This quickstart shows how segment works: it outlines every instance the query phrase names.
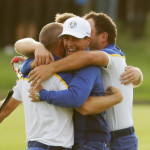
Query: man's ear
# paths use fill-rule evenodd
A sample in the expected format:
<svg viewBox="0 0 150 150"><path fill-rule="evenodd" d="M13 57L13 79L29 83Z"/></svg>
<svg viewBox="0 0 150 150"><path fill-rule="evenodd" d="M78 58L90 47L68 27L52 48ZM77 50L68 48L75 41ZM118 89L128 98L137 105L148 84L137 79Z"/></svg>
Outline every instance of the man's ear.
<svg viewBox="0 0 150 150"><path fill-rule="evenodd" d="M88 37L87 39L88 45L89 45L91 41L91 37Z"/></svg>
<svg viewBox="0 0 150 150"><path fill-rule="evenodd" d="M107 32L103 32L102 34L101 32L101 38L102 42L106 42L108 39L108 33Z"/></svg>

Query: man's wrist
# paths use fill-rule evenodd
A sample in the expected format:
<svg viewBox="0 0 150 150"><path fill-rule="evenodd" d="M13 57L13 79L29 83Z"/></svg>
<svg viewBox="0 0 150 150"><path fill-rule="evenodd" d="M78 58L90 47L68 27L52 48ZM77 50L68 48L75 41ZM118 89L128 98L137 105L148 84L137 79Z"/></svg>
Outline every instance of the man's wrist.
<svg viewBox="0 0 150 150"><path fill-rule="evenodd" d="M50 72L50 77L56 73L58 73L57 71L57 67L56 63L58 62L53 62L49 64L48 63L48 67Z"/></svg>
<svg viewBox="0 0 150 150"><path fill-rule="evenodd" d="M136 67L136 68L140 74L140 75L136 82L133 83L134 87L136 87L140 86L143 81L143 75L140 69Z"/></svg>

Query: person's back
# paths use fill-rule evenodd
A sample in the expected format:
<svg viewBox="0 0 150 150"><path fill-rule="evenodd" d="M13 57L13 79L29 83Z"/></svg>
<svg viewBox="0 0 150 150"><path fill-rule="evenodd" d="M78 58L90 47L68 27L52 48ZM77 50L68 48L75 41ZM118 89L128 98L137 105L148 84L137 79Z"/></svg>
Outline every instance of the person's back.
<svg viewBox="0 0 150 150"><path fill-rule="evenodd" d="M45 102L41 102L35 103L31 102L31 98L29 98L29 94L28 90L30 89L30 83L28 83L28 78L21 77L18 82L16 87L15 90L13 97L18 100L22 100L24 107L25 114L26 130L27 138L27 142L32 141L37 141L43 143L47 145L55 146L70 147L73 145L74 134L73 133L73 127L72 116L73 114L72 109L61 108L53 105L49 105ZM51 78L47 80L42 83L43 88L47 90L55 90L53 91L63 90L67 88L67 84L64 83L66 83L58 74L51 77ZM65 74L68 78L69 81L71 79L72 75L68 73Z"/></svg>

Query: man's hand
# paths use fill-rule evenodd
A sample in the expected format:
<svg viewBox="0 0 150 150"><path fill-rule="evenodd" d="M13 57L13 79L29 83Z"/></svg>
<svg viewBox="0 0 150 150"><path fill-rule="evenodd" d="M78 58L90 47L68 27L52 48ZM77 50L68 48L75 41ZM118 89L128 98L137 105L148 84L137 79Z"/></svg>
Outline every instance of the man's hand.
<svg viewBox="0 0 150 150"><path fill-rule="evenodd" d="M43 81L44 81L49 78L53 75L52 68L50 67L50 63L49 65L41 65L37 67L33 70L30 72L28 78L29 76L29 81L27 82L31 82L32 81L31 87L32 86L36 86L36 87Z"/></svg>
<svg viewBox="0 0 150 150"><path fill-rule="evenodd" d="M42 89L43 89L41 85L40 85L36 87L34 87L32 86L29 91L30 94L29 97L32 98L32 102L39 102L41 100L37 100L36 97L36 93L40 91Z"/></svg>
<svg viewBox="0 0 150 150"><path fill-rule="evenodd" d="M43 44L39 43L38 42L35 46L35 67L41 65L49 64L50 63L54 61L52 54L49 52L51 51L49 51L45 48Z"/></svg>
<svg viewBox="0 0 150 150"><path fill-rule="evenodd" d="M134 86L138 86L142 83L143 79L143 75L140 69L132 66L128 66L124 69L126 70L121 74L120 79L121 83L125 85L130 84L132 83Z"/></svg>
<svg viewBox="0 0 150 150"><path fill-rule="evenodd" d="M115 95L116 97L116 99L118 99L120 103L122 101L123 97L123 96L120 90L112 86L109 86L104 93L105 96L111 95Z"/></svg>

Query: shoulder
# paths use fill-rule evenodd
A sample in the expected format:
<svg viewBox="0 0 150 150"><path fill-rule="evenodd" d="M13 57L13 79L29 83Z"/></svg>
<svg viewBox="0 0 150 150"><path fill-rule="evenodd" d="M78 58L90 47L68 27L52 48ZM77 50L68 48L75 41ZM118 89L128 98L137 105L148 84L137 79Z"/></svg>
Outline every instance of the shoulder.
<svg viewBox="0 0 150 150"><path fill-rule="evenodd" d="M70 73L59 73L55 74L50 78L42 82L42 85L44 89L49 90L57 91L59 90L63 90L67 88L68 88L69 83L71 82L72 76Z"/></svg>
<svg viewBox="0 0 150 150"><path fill-rule="evenodd" d="M65 81L68 86L71 81L73 76L71 72L65 72L63 73L58 73L54 75L61 80Z"/></svg>
<svg viewBox="0 0 150 150"><path fill-rule="evenodd" d="M120 48L113 44L111 45L112 44L109 45L105 48L100 51L102 51L108 54L109 55L113 55L111 56L116 55L125 56L125 55L121 50Z"/></svg>

